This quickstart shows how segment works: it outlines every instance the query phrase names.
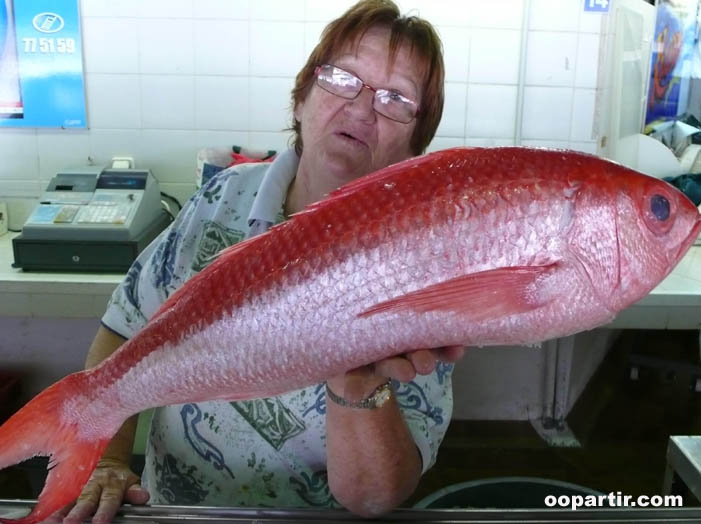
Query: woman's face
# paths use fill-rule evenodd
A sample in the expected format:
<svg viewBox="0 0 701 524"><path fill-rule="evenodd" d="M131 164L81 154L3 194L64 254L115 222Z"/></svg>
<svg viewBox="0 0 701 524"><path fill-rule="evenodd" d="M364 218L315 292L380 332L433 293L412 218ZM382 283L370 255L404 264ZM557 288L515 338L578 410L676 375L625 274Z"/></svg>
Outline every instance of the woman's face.
<svg viewBox="0 0 701 524"><path fill-rule="evenodd" d="M319 198L330 191L356 178L412 156L410 140L416 124L416 119L406 124L391 120L373 111L373 91L364 88L354 100L348 100L321 89L315 82L305 100L295 107L295 117L300 121L303 146L300 168L312 178L311 182L321 191ZM360 41L356 52L348 45L339 55L331 58L330 63L355 75L365 83L375 88L384 88L394 90L411 99L421 106L421 72L407 45L401 46L390 69L388 53L390 30L385 28L377 27L369 29Z"/></svg>

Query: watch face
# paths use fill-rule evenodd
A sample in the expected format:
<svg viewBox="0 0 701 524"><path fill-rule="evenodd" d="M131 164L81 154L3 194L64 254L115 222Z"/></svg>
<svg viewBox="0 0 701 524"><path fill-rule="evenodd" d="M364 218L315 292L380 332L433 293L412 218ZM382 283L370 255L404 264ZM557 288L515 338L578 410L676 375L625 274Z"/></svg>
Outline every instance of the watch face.
<svg viewBox="0 0 701 524"><path fill-rule="evenodd" d="M391 396L391 391L388 389L384 389L386 390L381 391L377 397L376 404L379 408L383 405L389 400Z"/></svg>

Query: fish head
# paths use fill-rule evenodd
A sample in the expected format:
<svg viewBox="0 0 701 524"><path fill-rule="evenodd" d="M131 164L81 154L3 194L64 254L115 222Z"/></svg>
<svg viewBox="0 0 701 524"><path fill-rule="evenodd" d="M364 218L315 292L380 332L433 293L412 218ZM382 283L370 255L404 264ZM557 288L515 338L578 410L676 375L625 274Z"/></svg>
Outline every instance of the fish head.
<svg viewBox="0 0 701 524"><path fill-rule="evenodd" d="M620 310L645 296L665 278L680 261L699 235L701 228L701 214L692 201L676 188L664 181L614 165L615 173L608 179L612 185L615 202L615 223L619 270L618 289L612 295L616 302L615 309Z"/></svg>

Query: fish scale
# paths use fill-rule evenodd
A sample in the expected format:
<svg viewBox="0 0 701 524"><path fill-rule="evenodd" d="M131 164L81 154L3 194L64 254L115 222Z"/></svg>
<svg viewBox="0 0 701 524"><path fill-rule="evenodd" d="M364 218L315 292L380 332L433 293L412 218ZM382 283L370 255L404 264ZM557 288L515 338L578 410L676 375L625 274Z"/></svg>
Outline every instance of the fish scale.
<svg viewBox="0 0 701 524"><path fill-rule="evenodd" d="M143 328L98 367L68 376L41 393L0 428L0 468L38 454L50 454L54 463L36 507L22 524L39 521L76 498L112 435L129 415L154 406L218 399L237 400L275 395L316 383L350 369L417 348L451 345L529 344L595 327L646 294L666 276L691 245L701 229L698 210L687 198L667 184L591 155L571 152L522 148L455 148L411 159L353 181L264 234L225 249L207 267L172 294ZM651 197L669 202L670 217L658 218L651 207Z"/></svg>

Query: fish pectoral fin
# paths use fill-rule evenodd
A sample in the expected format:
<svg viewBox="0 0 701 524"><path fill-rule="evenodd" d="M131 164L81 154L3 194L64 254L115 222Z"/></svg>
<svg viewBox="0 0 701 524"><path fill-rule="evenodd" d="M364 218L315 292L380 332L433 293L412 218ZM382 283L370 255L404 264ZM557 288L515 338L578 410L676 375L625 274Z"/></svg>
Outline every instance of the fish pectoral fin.
<svg viewBox="0 0 701 524"><path fill-rule="evenodd" d="M494 269L466 275L451 279L378 304L359 314L359 318L381 313L404 311L412 311L422 313L433 311L443 311L464 314L472 320L482 320L531 311L543 305L548 300L543 300L538 293L538 281L557 270L558 263L539 266L520 266Z"/></svg>

